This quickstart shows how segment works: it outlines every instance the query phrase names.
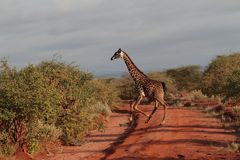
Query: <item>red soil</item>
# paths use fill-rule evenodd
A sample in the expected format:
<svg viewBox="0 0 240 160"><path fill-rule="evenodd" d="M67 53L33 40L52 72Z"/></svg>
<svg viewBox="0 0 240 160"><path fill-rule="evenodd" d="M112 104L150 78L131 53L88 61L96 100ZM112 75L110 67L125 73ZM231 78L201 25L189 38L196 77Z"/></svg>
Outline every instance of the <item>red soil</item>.
<svg viewBox="0 0 240 160"><path fill-rule="evenodd" d="M240 159L240 153L231 153L227 147L229 143L237 141L237 136L232 129L223 128L219 120L210 117L200 111L181 108L169 108L167 114L166 124L162 126L159 126L162 115L162 110L158 110L148 124L144 124L145 117L137 114L135 117L135 123L128 127L129 128L118 125L127 123L129 114L125 111L129 110L128 105L120 107L121 111L117 113L113 113L107 125L106 131L102 133L96 131L90 134L88 138L89 143L87 143L82 146L62 146L62 151L49 156L43 155L35 157L35 159L56 160L75 160L84 159L95 160L99 159L118 160L123 160L136 159L140 160L175 159ZM151 112L152 107L148 105L143 105L138 107L149 113Z"/></svg>

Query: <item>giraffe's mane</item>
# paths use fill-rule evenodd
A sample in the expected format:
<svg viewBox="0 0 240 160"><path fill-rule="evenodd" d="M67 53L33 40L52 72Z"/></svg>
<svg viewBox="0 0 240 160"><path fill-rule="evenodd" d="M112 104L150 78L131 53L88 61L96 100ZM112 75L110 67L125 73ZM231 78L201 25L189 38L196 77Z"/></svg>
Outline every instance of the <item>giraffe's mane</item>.
<svg viewBox="0 0 240 160"><path fill-rule="evenodd" d="M133 66L134 64L134 66L140 73L146 77L148 76L140 70L134 63L127 53L123 51L125 55L131 63Z"/></svg>

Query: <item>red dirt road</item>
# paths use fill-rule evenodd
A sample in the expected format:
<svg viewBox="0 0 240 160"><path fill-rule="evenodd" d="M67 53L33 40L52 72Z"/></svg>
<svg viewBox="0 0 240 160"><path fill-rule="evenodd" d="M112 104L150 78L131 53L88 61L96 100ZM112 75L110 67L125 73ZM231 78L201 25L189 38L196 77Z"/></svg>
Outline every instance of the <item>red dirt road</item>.
<svg viewBox="0 0 240 160"><path fill-rule="evenodd" d="M135 122L131 127L121 126L118 124L123 124L128 121L129 113L128 114L129 106L125 105L120 108L119 113L113 113L107 125L106 131L102 133L100 132L93 132L88 138L89 142L82 146L62 146L62 149L53 155L48 156L44 155L35 157L34 159L55 160L77 160L81 159L94 160L128 160L135 159L140 160L191 159L200 159L204 160L209 159L240 159L240 153L231 153L228 148L228 144L237 141L237 136L233 130L223 128L219 120L208 116L208 115L200 111L181 108L169 108L167 114L166 122L164 126L159 126L162 115L162 109L158 110L148 124L143 123L147 119L143 116L138 114L135 117ZM152 106L146 105L141 105L140 108L149 113L151 112Z"/></svg>
<svg viewBox="0 0 240 160"><path fill-rule="evenodd" d="M122 143L112 147L104 157L94 157L91 159L125 160L132 159L145 160L149 159L153 160L162 159L240 159L240 154L232 153L227 149L229 143L236 141L237 137L232 130L227 130L223 129L222 124L216 118L211 118L204 113L199 111L180 108L169 108L167 119L165 126L159 126L160 121L162 114L162 110L160 110L156 113L148 124L144 123L145 119L146 118L140 115L138 119L135 128L126 137L122 142ZM152 108L148 106L141 106L145 111L150 112Z"/></svg>

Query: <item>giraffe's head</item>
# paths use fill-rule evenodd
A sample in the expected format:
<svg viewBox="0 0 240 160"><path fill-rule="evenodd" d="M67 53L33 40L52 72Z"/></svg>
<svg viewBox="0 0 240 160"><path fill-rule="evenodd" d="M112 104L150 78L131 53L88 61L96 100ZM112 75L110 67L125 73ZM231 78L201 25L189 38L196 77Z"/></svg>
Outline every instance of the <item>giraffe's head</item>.
<svg viewBox="0 0 240 160"><path fill-rule="evenodd" d="M123 58L124 54L125 54L121 49L120 47L114 54L111 58L111 60L118 59L119 58Z"/></svg>

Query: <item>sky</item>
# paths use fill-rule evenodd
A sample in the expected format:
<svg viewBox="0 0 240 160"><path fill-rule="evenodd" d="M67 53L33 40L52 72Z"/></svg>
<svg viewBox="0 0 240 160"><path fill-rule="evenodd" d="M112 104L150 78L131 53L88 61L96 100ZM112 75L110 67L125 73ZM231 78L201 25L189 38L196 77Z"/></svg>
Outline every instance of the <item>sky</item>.
<svg viewBox="0 0 240 160"><path fill-rule="evenodd" d="M232 52L240 52L240 0L202 0L198 1L190 0L123 0L119 1L113 0L26 0L22 1L16 0L0 0L0 58L6 57L14 67L20 68L30 64L36 64L44 60L52 59L55 54L61 57L67 63L75 62L83 70L94 73L96 75L103 75L120 74L128 71L122 60L110 61L111 56L119 48L127 52L138 67L143 71L158 71L181 66L194 64L204 66L208 65L215 56Z"/></svg>

